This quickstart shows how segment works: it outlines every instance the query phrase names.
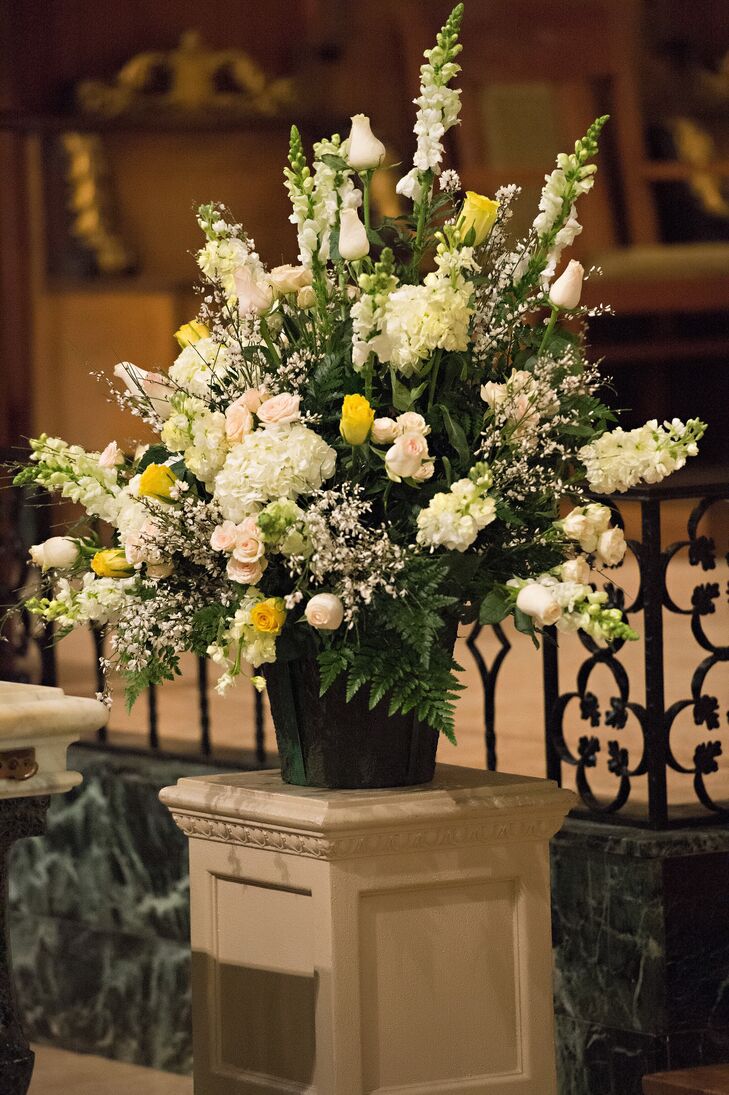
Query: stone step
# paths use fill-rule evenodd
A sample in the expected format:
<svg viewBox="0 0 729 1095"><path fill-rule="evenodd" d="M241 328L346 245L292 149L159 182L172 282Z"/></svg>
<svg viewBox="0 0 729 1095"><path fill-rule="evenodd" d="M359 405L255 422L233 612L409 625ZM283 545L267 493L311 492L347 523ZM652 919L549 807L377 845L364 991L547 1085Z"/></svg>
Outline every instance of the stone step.
<svg viewBox="0 0 729 1095"><path fill-rule="evenodd" d="M729 1095L729 1063L670 1072L657 1073L643 1078L643 1095Z"/></svg>

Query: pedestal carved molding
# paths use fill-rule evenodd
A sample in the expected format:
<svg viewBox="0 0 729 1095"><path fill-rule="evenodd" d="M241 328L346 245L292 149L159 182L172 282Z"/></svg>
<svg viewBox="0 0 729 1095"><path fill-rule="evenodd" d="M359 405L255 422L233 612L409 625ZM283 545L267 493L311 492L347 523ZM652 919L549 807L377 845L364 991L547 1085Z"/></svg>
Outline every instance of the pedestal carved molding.
<svg viewBox="0 0 729 1095"><path fill-rule="evenodd" d="M199 814L183 813L172 809L172 817L179 828L189 837L270 850L324 860L344 859L357 856L378 855L489 843L547 840L555 833L562 821L563 815L551 814L529 818L491 819L446 827L382 831L352 836L323 837L288 829L250 825L244 822L226 821Z"/></svg>

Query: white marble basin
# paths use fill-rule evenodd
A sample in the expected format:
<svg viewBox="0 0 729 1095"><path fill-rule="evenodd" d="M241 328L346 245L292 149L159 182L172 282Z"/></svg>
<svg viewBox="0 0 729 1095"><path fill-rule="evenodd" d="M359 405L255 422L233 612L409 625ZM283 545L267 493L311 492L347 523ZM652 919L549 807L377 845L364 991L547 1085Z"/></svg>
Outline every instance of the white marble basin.
<svg viewBox="0 0 729 1095"><path fill-rule="evenodd" d="M70 744L84 734L95 731L107 723L108 712L105 706L97 700L65 695L61 688L0 682L0 799L45 795L66 792L81 782L81 774L67 769L66 753Z"/></svg>

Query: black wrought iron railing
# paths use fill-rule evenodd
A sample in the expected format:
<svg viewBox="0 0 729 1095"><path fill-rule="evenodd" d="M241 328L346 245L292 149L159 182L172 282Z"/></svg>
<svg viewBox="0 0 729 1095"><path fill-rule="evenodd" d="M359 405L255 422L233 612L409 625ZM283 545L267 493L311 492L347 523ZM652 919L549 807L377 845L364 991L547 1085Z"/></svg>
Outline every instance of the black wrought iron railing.
<svg viewBox="0 0 729 1095"><path fill-rule="evenodd" d="M729 509L729 470L700 475L686 471L656 486L630 492L622 498L641 507L641 538L628 543L640 571L637 592L627 602L620 585L620 570L604 585L613 601L632 619L641 613L645 680L638 692L623 659L621 643L607 650L582 633L568 636L569 644L580 643L585 655L569 688L564 688L565 668L557 631L549 628L542 645L545 764L547 777L574 784L580 799L578 816L665 828L675 825L727 821L729 803L714 791L712 777L717 775L724 747L718 733L729 714L710 690L709 674L729 662L729 636L720 643L705 625L728 586L725 581L698 582L687 604L678 604L669 590L667 581L671 564L684 553L690 566L713 576L725 552L702 530L709 513L721 504ZM0 490L0 604L17 603L19 592L33 577L26 558L29 545L49 534L48 507L27 504L21 490ZM0 644L0 678L56 683L55 650L50 633L22 613L6 632L10 642ZM507 629L499 625L486 629L496 641L495 651L487 658L481 625L474 624L465 639L483 690L483 724L486 767L497 769L497 710L502 670L513 649ZM666 705L664 614L686 618L686 644L681 649L683 662L690 666L693 648L699 659L688 680L687 695ZM202 760L218 757L212 726L208 662L197 659L197 736L194 751ZM694 501L684 537L664 549L661 540L662 507L675 500ZM694 746L692 764L681 762L671 734L681 712L690 711L702 737ZM155 753L169 751L160 733L158 689L147 690L144 747ZM265 704L257 693L252 713L254 748L249 762L263 766L268 762ZM692 783L692 801L671 802L670 781L678 776ZM606 702L601 700L591 682L598 669L608 674L613 686ZM92 632L89 654L96 660L98 691L104 688L98 661L104 649L101 633ZM633 757L624 739L629 719L640 728L640 747ZM578 736L566 727L576 711L586 731ZM611 777L594 785L598 760ZM617 522L623 523L619 502L612 503ZM106 729L98 734L99 744L109 744ZM536 675L531 687L540 688Z"/></svg>

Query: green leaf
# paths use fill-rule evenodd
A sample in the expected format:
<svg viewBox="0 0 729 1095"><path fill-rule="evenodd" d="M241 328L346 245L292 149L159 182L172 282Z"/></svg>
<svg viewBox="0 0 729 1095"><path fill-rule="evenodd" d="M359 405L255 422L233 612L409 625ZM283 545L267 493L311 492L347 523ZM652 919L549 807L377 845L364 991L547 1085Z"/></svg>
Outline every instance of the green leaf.
<svg viewBox="0 0 729 1095"><path fill-rule="evenodd" d="M472 454L464 432L460 424L453 420L447 407L443 404L438 404L449 440L454 448L457 452L463 464L467 467L471 462Z"/></svg>
<svg viewBox="0 0 729 1095"><path fill-rule="evenodd" d="M484 625L496 624L502 621L510 612L513 598L511 592L496 586L483 600L479 613L479 622Z"/></svg>
<svg viewBox="0 0 729 1095"><path fill-rule="evenodd" d="M394 370L391 370L391 379L393 402L396 409L402 412L408 411L423 392L427 386L427 382L410 389L399 380Z"/></svg>
<svg viewBox="0 0 729 1095"><path fill-rule="evenodd" d="M149 447L140 460L137 469L138 472L142 472L146 467L152 464L163 464L171 455L165 446L161 444L154 444Z"/></svg>
<svg viewBox="0 0 729 1095"><path fill-rule="evenodd" d="M331 154L324 154L319 157L319 161L339 172L349 170L349 165L346 160L341 157Z"/></svg>

